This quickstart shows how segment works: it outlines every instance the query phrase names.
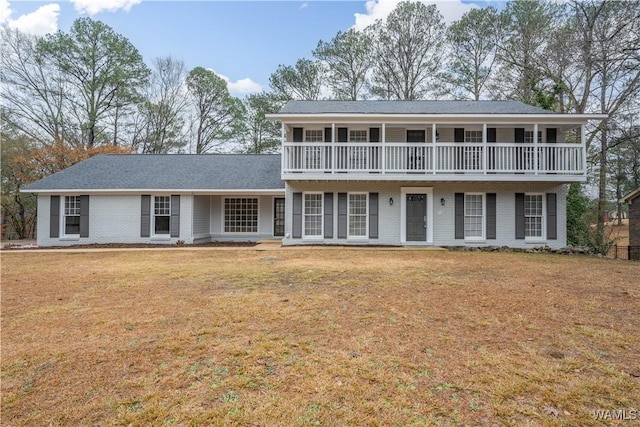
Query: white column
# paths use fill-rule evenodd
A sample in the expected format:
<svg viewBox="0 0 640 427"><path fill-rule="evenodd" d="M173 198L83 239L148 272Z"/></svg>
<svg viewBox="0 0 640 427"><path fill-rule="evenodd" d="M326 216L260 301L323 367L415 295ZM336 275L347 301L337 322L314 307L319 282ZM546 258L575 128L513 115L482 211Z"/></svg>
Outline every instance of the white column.
<svg viewBox="0 0 640 427"><path fill-rule="evenodd" d="M580 142L582 145L582 151L581 172L584 174L586 170L586 159L587 155L586 142L586 133L585 124L582 124L580 127L581 134L580 138Z"/></svg>
<svg viewBox="0 0 640 427"><path fill-rule="evenodd" d="M437 149L436 144L437 134L437 130L436 123L432 123L432 174L436 175L437 159Z"/></svg>
<svg viewBox="0 0 640 427"><path fill-rule="evenodd" d="M336 141L335 132L335 123L332 123L331 127L332 127L331 155L332 167L332 172L330 173L335 173L336 165L336 154L335 139Z"/></svg>
<svg viewBox="0 0 640 427"><path fill-rule="evenodd" d="M534 167L535 175L538 175L538 123L535 123L533 128L533 132L534 154Z"/></svg>
<svg viewBox="0 0 640 427"><path fill-rule="evenodd" d="M483 151L482 160L483 164L482 165L483 173L487 175L487 161L488 157L487 148L487 124L483 123L482 137Z"/></svg>
<svg viewBox="0 0 640 427"><path fill-rule="evenodd" d="M281 172L284 171L285 167L285 156L287 155L286 150L284 143L286 142L285 129L285 125L283 122L281 125Z"/></svg>
<svg viewBox="0 0 640 427"><path fill-rule="evenodd" d="M382 123L381 128L381 144L382 154L381 159L382 163L381 167L382 169L382 174L385 174L387 169L386 160L386 123Z"/></svg>

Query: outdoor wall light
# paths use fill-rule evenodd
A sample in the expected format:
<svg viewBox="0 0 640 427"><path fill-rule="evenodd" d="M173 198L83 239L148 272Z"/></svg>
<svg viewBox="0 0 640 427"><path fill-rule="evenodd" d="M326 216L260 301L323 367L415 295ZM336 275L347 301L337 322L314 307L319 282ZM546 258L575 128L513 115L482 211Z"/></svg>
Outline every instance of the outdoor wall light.
<svg viewBox="0 0 640 427"><path fill-rule="evenodd" d="M445 198L441 198L440 202L442 206L445 206Z"/></svg>
<svg viewBox="0 0 640 427"><path fill-rule="evenodd" d="M394 202L393 198L389 198L389 205L390 205L392 206Z"/></svg>

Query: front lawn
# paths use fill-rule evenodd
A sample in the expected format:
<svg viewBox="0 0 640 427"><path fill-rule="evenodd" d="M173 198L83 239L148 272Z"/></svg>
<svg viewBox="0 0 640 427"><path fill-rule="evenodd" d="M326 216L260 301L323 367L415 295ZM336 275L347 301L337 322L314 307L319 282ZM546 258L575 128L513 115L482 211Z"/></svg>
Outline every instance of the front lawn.
<svg viewBox="0 0 640 427"><path fill-rule="evenodd" d="M637 410L640 405L640 264L589 257L512 253L358 250L335 249L274 251L236 250L155 250L72 253L2 252L1 349L2 425L289 425L601 425L593 411Z"/></svg>

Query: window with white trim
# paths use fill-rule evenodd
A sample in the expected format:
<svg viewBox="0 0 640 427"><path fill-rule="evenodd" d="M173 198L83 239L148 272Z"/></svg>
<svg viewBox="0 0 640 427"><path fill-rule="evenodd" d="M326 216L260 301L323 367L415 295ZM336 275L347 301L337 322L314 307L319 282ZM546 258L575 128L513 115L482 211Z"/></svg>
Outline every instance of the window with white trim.
<svg viewBox="0 0 640 427"><path fill-rule="evenodd" d="M366 193L350 193L348 196L348 237L367 237L367 208L368 198Z"/></svg>
<svg viewBox="0 0 640 427"><path fill-rule="evenodd" d="M224 233L258 233L258 217L259 213L258 198L225 198L224 205Z"/></svg>
<svg viewBox="0 0 640 427"><path fill-rule="evenodd" d="M304 147L306 166L305 164L305 168L314 170L321 169L322 161L322 148L318 146L312 146L310 147ZM324 131L321 129L305 129L305 142L324 142Z"/></svg>
<svg viewBox="0 0 640 427"><path fill-rule="evenodd" d="M525 131L524 134L524 142L527 143L533 143L533 135L534 135L533 131ZM540 131L538 131L538 137L537 142L541 143L542 141L542 132Z"/></svg>
<svg viewBox="0 0 640 427"><path fill-rule="evenodd" d="M306 129L305 132L305 141L308 142L323 142L324 140L324 131L321 129Z"/></svg>
<svg viewBox="0 0 640 427"><path fill-rule="evenodd" d="M481 130L465 130L465 142L468 143L482 143L483 139Z"/></svg>
<svg viewBox="0 0 640 427"><path fill-rule="evenodd" d="M65 196L64 213L64 235L80 235L80 196Z"/></svg>
<svg viewBox="0 0 640 427"><path fill-rule="evenodd" d="M166 235L170 234L171 197L169 196L155 196L154 199L153 222L154 227L153 232L154 235Z"/></svg>
<svg viewBox="0 0 640 427"><path fill-rule="evenodd" d="M323 233L322 227L323 227L323 193L304 193L304 209L303 213L304 219L304 237L322 237Z"/></svg>
<svg viewBox="0 0 640 427"><path fill-rule="evenodd" d="M349 133L349 142L367 142L367 131L365 130L350 130Z"/></svg>
<svg viewBox="0 0 640 427"><path fill-rule="evenodd" d="M539 239L544 238L544 215L543 194L525 194L524 199L525 234L525 238L537 238Z"/></svg>
<svg viewBox="0 0 640 427"><path fill-rule="evenodd" d="M464 208L464 235L465 239L484 239L484 194L473 194L465 193Z"/></svg>

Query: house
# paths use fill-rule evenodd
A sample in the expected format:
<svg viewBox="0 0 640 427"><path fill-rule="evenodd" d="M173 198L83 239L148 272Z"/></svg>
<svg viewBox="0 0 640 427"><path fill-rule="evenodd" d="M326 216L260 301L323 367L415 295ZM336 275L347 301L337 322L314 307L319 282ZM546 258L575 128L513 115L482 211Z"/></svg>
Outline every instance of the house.
<svg viewBox="0 0 640 427"><path fill-rule="evenodd" d="M627 203L629 206L628 218L629 232L629 259L640 259L640 186L620 200L620 203Z"/></svg>
<svg viewBox="0 0 640 427"><path fill-rule="evenodd" d="M183 241L193 243L215 240L255 240L263 238L282 238L284 244L344 244L470 246L494 245L518 247L547 246L558 248L566 245L566 183L586 181L585 125L591 120L602 120L605 115L559 114L513 101L292 101L268 118L282 122L282 155L115 155L97 156L26 187L24 191L38 192L38 244L43 245L114 242L138 243Z"/></svg>

